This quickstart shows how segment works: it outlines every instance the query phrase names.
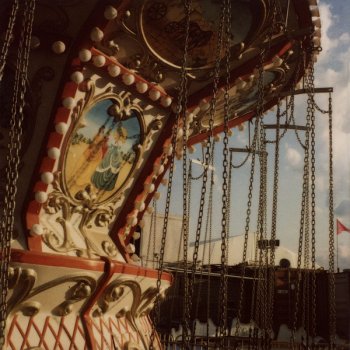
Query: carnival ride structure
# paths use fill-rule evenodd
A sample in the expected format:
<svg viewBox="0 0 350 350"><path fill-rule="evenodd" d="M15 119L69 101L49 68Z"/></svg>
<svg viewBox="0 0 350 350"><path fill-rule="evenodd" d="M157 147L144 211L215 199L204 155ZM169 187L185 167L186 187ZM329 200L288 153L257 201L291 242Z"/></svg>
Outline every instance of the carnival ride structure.
<svg viewBox="0 0 350 350"><path fill-rule="evenodd" d="M0 348L10 349L159 349L166 345L158 335L159 305L176 275L167 272L164 263L165 244L173 239L167 235L175 158L183 159L183 215L182 230L183 254L181 259L184 287L182 335L177 345L186 349L192 347L195 336L191 316L201 227L206 217L204 208L210 188L215 144L219 142L218 134L223 133L223 183L221 219L222 258L218 271L220 284L218 328L215 336L207 337L205 348L230 348L227 299L229 291L226 241L228 237L229 184L231 169L229 141L232 127L242 128L245 122L252 120L252 139L246 151L253 166L260 162L259 240L266 239L266 147L263 117L265 112L277 104L276 150L277 158L279 141L288 129L298 129L293 118L294 96L301 92L307 94L307 111L304 142L305 158L302 207L302 215L297 274L300 282L302 249L306 252L311 284L309 295L315 295L315 229L311 220L311 245L303 248L305 221L314 217L315 97L316 92L332 93L331 89L317 89L314 85L313 66L320 49L320 20L316 0L282 0L184 0L103 1L71 0L11 0L2 7L0 72L1 128L1 252ZM256 294L252 294L257 307L251 317L255 346L271 349L275 266L273 246L269 251L260 248L259 267L255 269ZM137 246L144 226L142 219L152 200L159 196L157 189L161 183L167 186L160 250L156 269L141 266ZM193 258L188 258L189 152L196 143L203 143L203 173ZM329 344L333 348L335 334L333 230L330 226L329 306ZM241 283L237 288L239 304L244 300L246 249L243 249ZM307 332L312 340L316 337L314 297ZM277 184L274 188L274 215L270 241L276 241ZM281 99L288 99L287 111L280 111ZM296 87L301 80L303 85L301 90ZM248 217L245 240L249 230Z"/></svg>

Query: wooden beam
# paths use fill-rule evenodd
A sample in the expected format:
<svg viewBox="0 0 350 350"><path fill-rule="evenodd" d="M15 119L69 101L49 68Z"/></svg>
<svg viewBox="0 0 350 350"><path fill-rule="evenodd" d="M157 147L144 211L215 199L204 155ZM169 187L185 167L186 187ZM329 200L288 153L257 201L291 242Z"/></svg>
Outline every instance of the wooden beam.
<svg viewBox="0 0 350 350"><path fill-rule="evenodd" d="M284 97L294 95L306 94L308 93L308 89L298 89L300 90L295 90L294 93L292 91L282 92L278 95L281 97ZM322 88L314 88L313 91L315 93L329 93L333 92L333 87L324 87Z"/></svg>
<svg viewBox="0 0 350 350"><path fill-rule="evenodd" d="M285 125L280 125L280 129L298 130L301 130L306 131L308 128L305 126L293 125L289 125L283 124ZM264 127L264 129L277 129L277 124L265 124Z"/></svg>
<svg viewBox="0 0 350 350"><path fill-rule="evenodd" d="M230 152L243 153L253 153L253 151L249 148L229 148ZM263 152L260 151L254 151L255 154L259 154Z"/></svg>

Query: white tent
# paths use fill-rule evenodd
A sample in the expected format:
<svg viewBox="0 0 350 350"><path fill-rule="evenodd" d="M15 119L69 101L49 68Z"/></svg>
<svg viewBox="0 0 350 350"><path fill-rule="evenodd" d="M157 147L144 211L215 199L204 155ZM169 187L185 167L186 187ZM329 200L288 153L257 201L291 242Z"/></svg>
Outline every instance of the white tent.
<svg viewBox="0 0 350 350"><path fill-rule="evenodd" d="M142 265L149 267L156 267L156 265L161 245L161 239L164 219L163 215L157 215L155 222L156 229L154 234L154 230L150 231L150 225L151 215L147 214L144 217L145 224L142 231L140 255ZM182 217L169 215L168 229L165 248L164 263L174 263L183 259L183 253L182 242L180 246L182 221ZM200 242L198 253L198 261L200 260L202 264L209 264L209 247L210 249L210 264L220 264L221 260L221 239L213 239L211 244ZM243 258L244 235L238 235L229 237L228 244L228 265L235 265L241 263ZM275 250L275 265L280 265L282 259L286 259L293 268L297 267L297 254L282 246L278 246ZM246 260L249 264L255 264L256 234L250 233L248 236L248 240ZM192 261L194 246L190 241L188 252L188 260ZM302 262L304 261L302 256Z"/></svg>

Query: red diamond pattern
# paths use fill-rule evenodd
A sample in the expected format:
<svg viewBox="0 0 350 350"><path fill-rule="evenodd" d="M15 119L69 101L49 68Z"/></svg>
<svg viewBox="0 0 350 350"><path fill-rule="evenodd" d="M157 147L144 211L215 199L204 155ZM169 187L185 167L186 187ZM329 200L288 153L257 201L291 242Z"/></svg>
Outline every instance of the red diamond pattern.
<svg viewBox="0 0 350 350"><path fill-rule="evenodd" d="M61 317L48 316L44 317L42 315L27 317L21 314L16 314L12 320L8 333L6 350L23 350L33 347L39 347L45 350L87 350L86 337L80 316L73 315ZM92 317L92 331L94 338L95 350L110 350L123 349L126 342L131 342L142 345L142 341L139 334L130 323L126 317ZM147 316L138 318L139 331L149 339L152 330L150 322Z"/></svg>

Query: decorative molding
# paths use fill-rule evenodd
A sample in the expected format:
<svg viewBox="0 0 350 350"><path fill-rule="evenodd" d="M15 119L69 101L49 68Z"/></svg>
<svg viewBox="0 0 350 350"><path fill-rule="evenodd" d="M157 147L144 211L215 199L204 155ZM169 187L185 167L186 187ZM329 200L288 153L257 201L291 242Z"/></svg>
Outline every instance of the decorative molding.
<svg viewBox="0 0 350 350"><path fill-rule="evenodd" d="M100 313L105 313L113 311L116 315L116 318L125 317L131 327L137 332L142 340L145 349L147 349L149 344L149 340L141 330L142 326L140 323L140 317L148 316L154 305L158 290L154 287L150 287L143 292L142 293L140 285L137 281L131 280L121 280L117 279L109 284L99 302L99 309L94 310L96 316ZM160 295L164 298L164 290Z"/></svg>
<svg viewBox="0 0 350 350"><path fill-rule="evenodd" d="M104 259L104 269L97 269L85 270L83 266L64 268L58 268L51 265L29 262L33 259L37 259L40 253L22 252L12 256L9 280L9 305L7 340L10 349L20 349L23 345L27 348L45 346L49 349L57 347L67 348L72 345L78 348L91 345L94 350L97 343L106 348L131 349L148 349L152 329L151 322L148 316L150 310L153 306L157 290L156 286L157 277L148 275L154 271L124 264L112 263L112 270L108 270L109 259ZM161 296L170 285L170 275L165 273L162 277ZM63 257L46 254L42 254L50 264ZM85 315L85 307L91 303L92 309ZM105 284L105 277L113 279L109 284ZM85 342L89 334L91 338L91 344ZM79 262L80 259L70 257L69 259ZM90 260L90 264L95 264L97 260ZM52 337L56 339L54 343L49 342ZM160 345L156 337L156 349Z"/></svg>
<svg viewBox="0 0 350 350"><path fill-rule="evenodd" d="M48 229L44 229L43 240L50 248L57 252L68 252L73 251L79 256L85 256L92 257L96 255L98 256L101 249L97 246L86 233L86 228L93 224L97 227L106 227L111 221L114 215L112 203L93 207L93 200L88 189L77 193L76 199L81 200L78 206L75 201L68 196L62 188L62 177L60 171L56 175L56 179L53 183L54 190L49 194L48 199L44 206L44 211L48 214L59 214L55 221L60 224L63 230L63 238L61 242L56 233ZM116 256L117 252L112 243L105 240L102 245L103 250L108 256L112 257ZM79 233L83 236L86 245L86 249L77 246L74 242L74 236L77 231L76 227L77 225ZM78 224L72 222L72 216L78 213L79 220Z"/></svg>
<svg viewBox="0 0 350 350"><path fill-rule="evenodd" d="M30 269L18 267L11 267L9 277L9 289L13 291L8 301L8 314L14 314L20 311L26 316L33 316L39 312L42 306L40 298L38 301L32 299L36 296L51 289L56 291L55 294L55 300L60 301L57 295L58 287L66 283L76 283L65 291L63 298L64 300L61 302L51 311L53 315L62 316L68 315L73 309L73 304L89 297L96 287L96 280L90 276L82 273L57 278L38 286L34 286L38 281L37 273L34 269Z"/></svg>

